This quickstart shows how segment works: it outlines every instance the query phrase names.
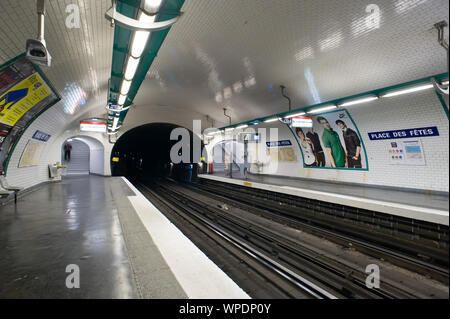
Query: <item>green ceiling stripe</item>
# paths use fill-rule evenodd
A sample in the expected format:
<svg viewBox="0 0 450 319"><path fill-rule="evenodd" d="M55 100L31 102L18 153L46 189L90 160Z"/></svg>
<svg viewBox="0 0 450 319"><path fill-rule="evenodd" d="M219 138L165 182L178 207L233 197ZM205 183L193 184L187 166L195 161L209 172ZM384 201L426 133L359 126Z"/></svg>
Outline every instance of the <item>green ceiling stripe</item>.
<svg viewBox="0 0 450 319"><path fill-rule="evenodd" d="M144 81L148 71L152 64L167 35L171 28L168 28L163 30L151 33L150 37L143 54L133 82L131 85L125 106L131 105L143 81ZM173 18L173 13L179 14L181 8L184 3L184 0L168 0L161 4L160 13L155 21L164 21ZM171 14L167 14L168 11Z"/></svg>
<svg viewBox="0 0 450 319"><path fill-rule="evenodd" d="M109 98L108 103L116 104L120 87L123 77L124 66L128 57L130 42L133 32L129 30L116 25L115 29L113 49L113 55L111 71ZM126 107L131 105L145 77L170 29L170 28L156 32L152 32L143 54L124 106ZM185 0L164 0L162 4L158 15L155 21L164 21L173 18L174 15L179 15ZM132 18L136 18L140 7L140 0L119 0L117 4L117 11ZM118 125L122 124L129 110L121 112ZM112 124L113 118L108 120L108 124Z"/></svg>

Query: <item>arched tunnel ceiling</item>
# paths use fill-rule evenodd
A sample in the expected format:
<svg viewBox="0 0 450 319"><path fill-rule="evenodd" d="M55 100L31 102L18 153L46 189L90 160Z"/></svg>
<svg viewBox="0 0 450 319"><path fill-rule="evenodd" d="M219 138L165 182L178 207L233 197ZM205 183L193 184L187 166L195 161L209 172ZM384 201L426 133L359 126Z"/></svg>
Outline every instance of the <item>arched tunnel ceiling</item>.
<svg viewBox="0 0 450 319"><path fill-rule="evenodd" d="M142 110L146 106L157 106L184 111L183 117L198 118L198 113L207 114L219 122L226 122L222 108L230 107L234 123L287 110L287 101L280 96L279 84L285 85L295 107L308 105L436 74L446 72L446 59L444 51L437 43L437 33L432 28L434 23L448 19L448 0L378 0L379 17L365 11L372 2L359 0L186 0L182 10L185 14L170 31L135 100L135 104ZM61 126L78 121L81 116L102 115L105 110L107 84L111 69L113 30L103 14L111 5L111 0L47 0L46 41L53 58L52 68L43 68L64 99L51 109ZM36 37L37 19L34 0L2 0L0 14L2 25L0 29L0 64L24 52L26 39ZM80 10L80 28L68 29L66 25L66 5L74 3ZM147 122L152 122L153 107L149 109ZM126 127L133 127L135 123L126 122ZM128 121L133 121L131 108Z"/></svg>
<svg viewBox="0 0 450 319"><path fill-rule="evenodd" d="M437 43L437 32L432 26L439 21L448 19L449 2L445 0L399 0L377 1L378 8L369 5L375 2L355 0L303 0L245 0L187 0L182 9L185 13L182 19L172 28L135 100L135 104L145 104L147 100L155 104L191 108L225 122L222 107L232 108L233 123L288 110L287 101L280 96L280 85L285 85L295 107L305 106L400 83L444 72L447 68L445 51ZM370 15L370 9L375 9L374 14ZM376 14L379 7L379 22Z"/></svg>
<svg viewBox="0 0 450 319"><path fill-rule="evenodd" d="M110 76L113 39L113 30L103 14L111 5L111 0L76 0L72 1L56 0L50 1L46 0L45 39L52 58L52 66L41 68L62 96L62 101L53 107L55 121L58 121L61 127L86 112L105 106L107 84ZM0 0L0 20L3 24L0 28L0 65L25 51L26 39L37 38L37 23L36 0ZM80 16L79 27L67 28L75 22L72 18L73 9L68 4L76 4Z"/></svg>

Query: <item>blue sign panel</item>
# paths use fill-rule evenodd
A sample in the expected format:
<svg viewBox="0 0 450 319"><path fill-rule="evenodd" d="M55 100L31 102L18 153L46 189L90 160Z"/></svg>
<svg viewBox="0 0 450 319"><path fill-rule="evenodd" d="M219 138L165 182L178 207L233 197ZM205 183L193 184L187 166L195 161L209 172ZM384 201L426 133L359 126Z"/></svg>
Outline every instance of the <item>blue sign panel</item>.
<svg viewBox="0 0 450 319"><path fill-rule="evenodd" d="M437 127L427 127L423 128L415 128L389 131L373 132L368 133L370 140L383 140L392 139L413 138L428 137L435 136L439 136L439 132Z"/></svg>
<svg viewBox="0 0 450 319"><path fill-rule="evenodd" d="M280 141L266 142L268 148L269 147L276 147L291 146L292 144L290 140L284 140Z"/></svg>
<svg viewBox="0 0 450 319"><path fill-rule="evenodd" d="M32 138L43 142L47 142L50 139L51 135L38 130L37 130L32 137Z"/></svg>

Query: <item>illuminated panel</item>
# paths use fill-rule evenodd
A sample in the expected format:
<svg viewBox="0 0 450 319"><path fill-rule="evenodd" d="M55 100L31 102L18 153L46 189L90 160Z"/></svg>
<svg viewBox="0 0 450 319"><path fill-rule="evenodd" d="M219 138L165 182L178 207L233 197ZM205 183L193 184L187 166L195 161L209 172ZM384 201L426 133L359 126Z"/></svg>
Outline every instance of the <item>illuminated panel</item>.
<svg viewBox="0 0 450 319"><path fill-rule="evenodd" d="M97 132L106 133L107 124L106 123L90 122L83 121L81 122L80 123L80 131L85 132Z"/></svg>
<svg viewBox="0 0 450 319"><path fill-rule="evenodd" d="M311 117L299 116L292 118L292 127L309 127L307 128L313 127L313 121Z"/></svg>

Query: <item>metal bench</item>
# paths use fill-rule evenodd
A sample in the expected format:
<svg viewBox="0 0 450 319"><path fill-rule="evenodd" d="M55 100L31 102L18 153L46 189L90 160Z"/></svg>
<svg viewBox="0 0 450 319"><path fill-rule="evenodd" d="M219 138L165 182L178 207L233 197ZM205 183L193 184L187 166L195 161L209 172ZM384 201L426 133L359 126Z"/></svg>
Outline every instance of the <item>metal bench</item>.
<svg viewBox="0 0 450 319"><path fill-rule="evenodd" d="M17 193L24 188L20 187L14 186L9 185L4 175L0 175L0 184L2 188L0 191L1 196L4 197L8 196L13 193L14 193L14 202L17 203ZM8 191L8 195L7 193Z"/></svg>

